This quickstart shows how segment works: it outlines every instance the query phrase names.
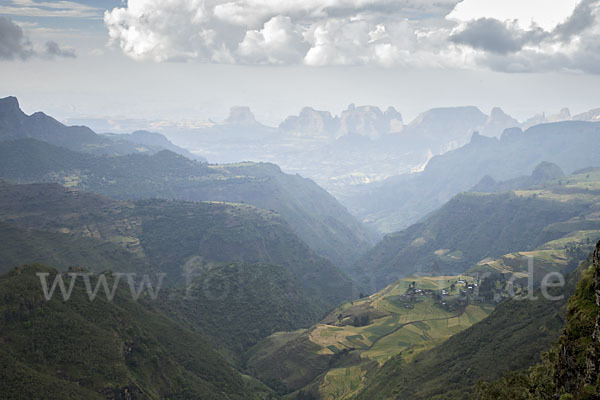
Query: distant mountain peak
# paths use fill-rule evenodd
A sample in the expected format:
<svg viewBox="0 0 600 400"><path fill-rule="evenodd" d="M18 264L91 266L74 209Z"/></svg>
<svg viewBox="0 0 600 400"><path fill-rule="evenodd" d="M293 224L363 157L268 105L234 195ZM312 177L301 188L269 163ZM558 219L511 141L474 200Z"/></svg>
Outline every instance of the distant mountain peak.
<svg viewBox="0 0 600 400"><path fill-rule="evenodd" d="M395 107L391 106L389 106L384 113L385 116L392 117L402 119L401 113L396 110Z"/></svg>
<svg viewBox="0 0 600 400"><path fill-rule="evenodd" d="M393 126L395 131L399 130L398 125L402 126L401 116L397 111L388 109L389 113L387 117L378 106L366 105L357 107L355 104L351 104L340 116L340 128L338 136L353 134L357 134L375 140L391 132L391 126ZM394 121L393 125L389 122Z"/></svg>
<svg viewBox="0 0 600 400"><path fill-rule="evenodd" d="M438 123L438 120L443 120L439 123L444 123L444 118L464 119L466 116L475 117L482 119L486 117L476 106L459 106L457 107L439 107L430 109L418 115L410 124L414 126L426 122L431 121L431 123Z"/></svg>
<svg viewBox="0 0 600 400"><path fill-rule="evenodd" d="M0 99L0 117L5 117L9 115L13 115L16 114L20 116L24 116L25 115L21 109L17 97L10 96Z"/></svg>
<svg viewBox="0 0 600 400"><path fill-rule="evenodd" d="M591 122L595 122L600 121L600 108L596 108L586 112L573 116L573 120L587 121Z"/></svg>
<svg viewBox="0 0 600 400"><path fill-rule="evenodd" d="M491 176L491 175L487 174L470 190L473 192L480 192L485 193L494 191L497 184L496 180Z"/></svg>
<svg viewBox="0 0 600 400"><path fill-rule="evenodd" d="M320 111L310 107L304 107L298 116L290 116L283 121L279 127L280 130L297 135L306 136L333 136L339 128L339 119L333 117L329 111Z"/></svg>
<svg viewBox="0 0 600 400"><path fill-rule="evenodd" d="M230 113L228 117L225 121L226 124L247 125L252 125L257 123L254 115L249 107L245 106L235 106L230 109Z"/></svg>
<svg viewBox="0 0 600 400"><path fill-rule="evenodd" d="M560 110L558 114L550 115L552 116L547 117L547 122L559 122L563 121L570 120L572 119L571 114L569 108L564 107Z"/></svg>
<svg viewBox="0 0 600 400"><path fill-rule="evenodd" d="M404 127L403 119L401 113L397 111L394 107L390 106L384 113L384 117L388 124L390 133L396 133L402 131Z"/></svg>
<svg viewBox="0 0 600 400"><path fill-rule="evenodd" d="M148 151L147 146L155 146L150 152L154 152L162 148L177 152L189 158L206 161L202 158L194 155L172 144L167 138L160 134L146 131L139 131L129 135L117 135L111 134L99 135L89 128L81 125L67 126L41 111L28 115L21 110L17 98L12 96L0 99L0 141L24 139L30 138L73 150L87 153L112 155L144 153Z"/></svg>
<svg viewBox="0 0 600 400"><path fill-rule="evenodd" d="M499 107L494 107L491 111L490 115L484 125L477 129L483 136L497 137L501 136L504 130L509 128L520 127L521 123L507 114Z"/></svg>
<svg viewBox="0 0 600 400"><path fill-rule="evenodd" d="M531 176L535 182L544 182L564 177L565 175L563 171L557 164L549 162L544 161L537 165L533 171Z"/></svg>
<svg viewBox="0 0 600 400"><path fill-rule="evenodd" d="M0 99L0 107L5 107L9 106L13 107L20 108L20 106L17 98L13 96L8 96Z"/></svg>
<svg viewBox="0 0 600 400"><path fill-rule="evenodd" d="M507 115L500 107L493 107L491 111L490 117L495 118L501 118L508 117L508 113Z"/></svg>

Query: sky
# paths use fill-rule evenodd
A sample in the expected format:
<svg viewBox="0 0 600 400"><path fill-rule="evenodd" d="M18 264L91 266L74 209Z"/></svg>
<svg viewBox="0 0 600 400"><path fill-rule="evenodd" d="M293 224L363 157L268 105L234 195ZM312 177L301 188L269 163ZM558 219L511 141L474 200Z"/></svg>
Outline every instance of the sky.
<svg viewBox="0 0 600 400"><path fill-rule="evenodd" d="M485 112L497 105L521 120L539 112L556 113L561 107L570 107L573 114L600 107L600 0L260 0L103 0L69 1L0 0L0 97L15 95L27 113L41 110L61 120L92 118L190 122L225 119L230 106L249 105L261 122L274 125L307 105L339 114L349 103L396 107L407 121L431 107L477 105Z"/></svg>

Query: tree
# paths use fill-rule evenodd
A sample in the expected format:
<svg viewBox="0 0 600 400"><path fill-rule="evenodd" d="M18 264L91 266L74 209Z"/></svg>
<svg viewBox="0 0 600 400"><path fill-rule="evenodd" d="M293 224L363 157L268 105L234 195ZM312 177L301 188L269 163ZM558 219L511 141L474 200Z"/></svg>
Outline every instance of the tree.
<svg viewBox="0 0 600 400"><path fill-rule="evenodd" d="M494 298L496 284L496 280L490 277L488 277L484 279L479 287L479 296L483 297L486 302L491 302Z"/></svg>
<svg viewBox="0 0 600 400"><path fill-rule="evenodd" d="M366 313L365 315L361 316L360 322L360 326L365 326L369 324L369 317Z"/></svg>

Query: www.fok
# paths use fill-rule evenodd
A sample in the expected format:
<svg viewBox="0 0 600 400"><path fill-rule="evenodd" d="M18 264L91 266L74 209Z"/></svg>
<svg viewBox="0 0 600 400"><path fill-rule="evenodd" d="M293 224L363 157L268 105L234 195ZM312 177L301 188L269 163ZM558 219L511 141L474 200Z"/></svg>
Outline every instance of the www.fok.
<svg viewBox="0 0 600 400"><path fill-rule="evenodd" d="M146 287L151 299L155 300L157 297L161 288L166 273L156 274L158 281L155 288L152 283L149 275L144 274L138 287L136 287L136 273L111 273L114 278L111 289L105 274L97 275L98 278L95 286L92 290L91 276L96 276L95 274L89 273L74 272L65 274L71 277L68 288L67 288L63 279L63 274L57 274L50 289L48 289L48 279L49 273L35 273L40 279L45 299L50 302L58 285L64 301L68 301L72 294L77 278L82 276L89 300L93 301L102 287L108 301L113 301L119 283L122 277L126 277L127 281L133 300L138 300Z"/></svg>

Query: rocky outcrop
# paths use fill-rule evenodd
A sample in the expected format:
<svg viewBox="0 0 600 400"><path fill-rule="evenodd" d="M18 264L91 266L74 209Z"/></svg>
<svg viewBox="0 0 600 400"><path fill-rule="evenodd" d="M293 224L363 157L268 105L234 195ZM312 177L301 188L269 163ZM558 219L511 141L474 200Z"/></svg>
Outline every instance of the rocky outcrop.
<svg viewBox="0 0 600 400"><path fill-rule="evenodd" d="M569 108L562 108L557 114L549 115L551 116L547 117L547 122L558 122L567 121L572 119L571 114Z"/></svg>
<svg viewBox="0 0 600 400"><path fill-rule="evenodd" d="M339 128L339 118L332 116L330 112L326 111L319 111L309 107L304 107L298 116L289 116L285 121L280 124L279 129L284 132L299 136L320 136L333 137Z"/></svg>
<svg viewBox="0 0 600 400"><path fill-rule="evenodd" d="M295 136L340 138L347 135L352 136L361 136L376 140L386 135L401 132L404 127L401 114L394 107L390 107L383 113L379 107L373 106L357 106L350 104L346 110L342 112L341 116L333 116L329 111L319 111L309 107L303 108L298 116L290 116L280 124L279 130Z"/></svg>
<svg viewBox="0 0 600 400"><path fill-rule="evenodd" d="M230 108L230 113L228 117L225 121L226 124L241 125L252 125L257 124L255 117L249 107L242 107L238 106Z"/></svg>
<svg viewBox="0 0 600 400"><path fill-rule="evenodd" d="M490 115L484 125L478 128L480 134L485 136L496 137L500 137L504 130L522 126L518 121L507 114L501 109L498 107L492 108L492 110Z"/></svg>
<svg viewBox="0 0 600 400"><path fill-rule="evenodd" d="M571 119L580 121L599 122L600 120L600 108L598 108L579 114L576 115Z"/></svg>
<svg viewBox="0 0 600 400"><path fill-rule="evenodd" d="M356 107L353 103L341 114L340 121L340 128L338 133L338 137L350 134L356 134L362 136L368 137L374 141L389 133L396 133L403 129L403 125L402 118L399 112L392 107L388 108L384 114L379 107L373 106L364 106Z"/></svg>

